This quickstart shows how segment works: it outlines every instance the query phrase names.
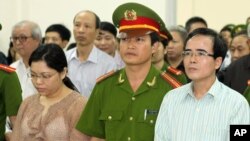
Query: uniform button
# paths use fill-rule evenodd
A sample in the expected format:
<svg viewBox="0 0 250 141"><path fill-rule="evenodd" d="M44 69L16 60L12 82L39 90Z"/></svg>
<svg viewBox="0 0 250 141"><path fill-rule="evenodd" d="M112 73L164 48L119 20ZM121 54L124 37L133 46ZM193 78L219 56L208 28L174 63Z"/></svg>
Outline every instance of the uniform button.
<svg viewBox="0 0 250 141"><path fill-rule="evenodd" d="M128 141L132 140L131 139L131 137L128 137Z"/></svg>
<svg viewBox="0 0 250 141"><path fill-rule="evenodd" d="M108 116L108 119L111 120L112 118L112 116Z"/></svg>
<svg viewBox="0 0 250 141"><path fill-rule="evenodd" d="M150 120L150 123L153 124L154 122L154 120Z"/></svg>
<svg viewBox="0 0 250 141"><path fill-rule="evenodd" d="M133 119L133 117L130 117L129 120L132 121Z"/></svg>
<svg viewBox="0 0 250 141"><path fill-rule="evenodd" d="M133 102L136 98L134 97L132 97Z"/></svg>

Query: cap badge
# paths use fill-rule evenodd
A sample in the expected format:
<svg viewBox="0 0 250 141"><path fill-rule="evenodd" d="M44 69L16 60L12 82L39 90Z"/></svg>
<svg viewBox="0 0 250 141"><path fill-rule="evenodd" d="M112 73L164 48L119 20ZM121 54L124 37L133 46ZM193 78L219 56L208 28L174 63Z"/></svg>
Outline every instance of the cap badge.
<svg viewBox="0 0 250 141"><path fill-rule="evenodd" d="M136 10L135 12L132 8L132 10L126 10L124 14L125 20L136 20L137 19Z"/></svg>

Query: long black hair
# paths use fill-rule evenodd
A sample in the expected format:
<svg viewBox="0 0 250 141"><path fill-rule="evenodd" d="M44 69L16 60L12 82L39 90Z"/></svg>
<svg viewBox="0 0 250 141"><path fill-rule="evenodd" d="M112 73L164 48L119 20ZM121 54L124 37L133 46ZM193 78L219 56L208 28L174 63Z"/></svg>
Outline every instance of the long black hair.
<svg viewBox="0 0 250 141"><path fill-rule="evenodd" d="M29 59L29 66L30 64L30 67L32 62L43 61L47 64L48 67L54 69L58 72L60 73L64 71L65 68L67 68L67 62L66 57L63 50L62 49L59 45L55 44L43 44L45 45L41 45L32 53L30 58ZM79 92L77 88L74 85L70 79L66 76L63 80L63 83L68 87L78 92Z"/></svg>

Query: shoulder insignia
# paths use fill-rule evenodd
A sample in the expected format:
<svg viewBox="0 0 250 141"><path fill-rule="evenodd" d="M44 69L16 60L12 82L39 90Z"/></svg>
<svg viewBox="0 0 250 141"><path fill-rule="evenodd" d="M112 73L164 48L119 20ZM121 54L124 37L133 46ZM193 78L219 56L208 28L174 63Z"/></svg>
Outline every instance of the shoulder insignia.
<svg viewBox="0 0 250 141"><path fill-rule="evenodd" d="M96 79L96 83L98 83L103 80L114 74L116 72L113 70L101 76Z"/></svg>
<svg viewBox="0 0 250 141"><path fill-rule="evenodd" d="M250 86L250 80L248 80L247 84L248 82L248 86Z"/></svg>
<svg viewBox="0 0 250 141"><path fill-rule="evenodd" d="M168 66L167 71L168 71L176 75L181 75L182 73L182 71L177 69L170 66Z"/></svg>
<svg viewBox="0 0 250 141"><path fill-rule="evenodd" d="M9 66L1 64L0 65L0 69L10 73L13 72L15 72L15 68L13 68Z"/></svg>
<svg viewBox="0 0 250 141"><path fill-rule="evenodd" d="M156 79L155 75L151 82L147 82L147 85L151 87L155 85Z"/></svg>
<svg viewBox="0 0 250 141"><path fill-rule="evenodd" d="M162 72L161 74L162 78L168 82L169 82L170 85L174 88L176 88L182 86L182 84L177 80L165 72Z"/></svg>
<svg viewBox="0 0 250 141"><path fill-rule="evenodd" d="M120 73L118 80L118 81L120 84L124 82L125 81L122 77L122 73Z"/></svg>

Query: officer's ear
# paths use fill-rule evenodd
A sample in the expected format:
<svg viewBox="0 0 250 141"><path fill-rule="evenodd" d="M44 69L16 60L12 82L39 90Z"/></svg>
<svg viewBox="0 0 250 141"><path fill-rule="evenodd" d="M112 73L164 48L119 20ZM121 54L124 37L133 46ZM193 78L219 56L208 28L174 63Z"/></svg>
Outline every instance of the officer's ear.
<svg viewBox="0 0 250 141"><path fill-rule="evenodd" d="M152 46L152 54L153 54L157 51L160 44L159 41L156 41Z"/></svg>

